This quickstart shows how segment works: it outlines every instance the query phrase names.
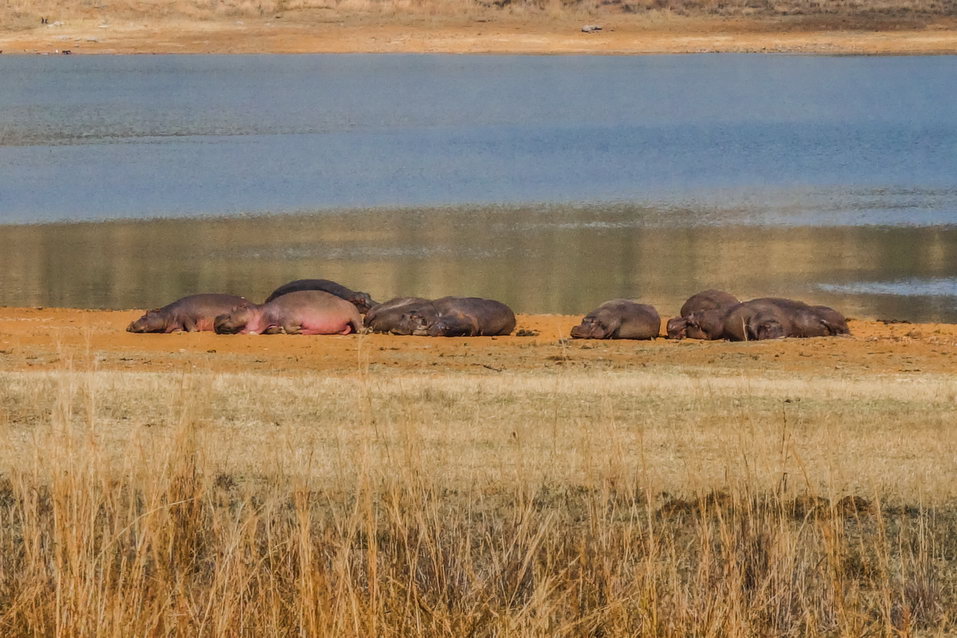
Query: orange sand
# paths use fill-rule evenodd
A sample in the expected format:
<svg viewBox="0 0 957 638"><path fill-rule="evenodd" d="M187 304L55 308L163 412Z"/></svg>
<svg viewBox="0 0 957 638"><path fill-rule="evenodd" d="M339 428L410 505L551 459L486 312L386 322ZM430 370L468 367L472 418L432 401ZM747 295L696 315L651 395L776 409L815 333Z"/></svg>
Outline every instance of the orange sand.
<svg viewBox="0 0 957 638"><path fill-rule="evenodd" d="M432 338L383 335L311 336L216 335L209 333L145 335L124 332L129 321L140 315L141 311L93 311L69 309L0 308L0 371L13 371L96 367L100 369L154 371L184 371L199 370L270 373L288 375L310 372L351 375L359 371L447 372L452 371L494 374L521 371L577 369L620 370L638 367L699 367L721 371L752 370L814 372L843 375L950 373L957 371L957 324L885 324L873 321L850 321L852 337L799 339L744 343L654 340L647 342L571 340L566 335L580 317L553 315L519 315L518 328L540 333L533 337Z"/></svg>

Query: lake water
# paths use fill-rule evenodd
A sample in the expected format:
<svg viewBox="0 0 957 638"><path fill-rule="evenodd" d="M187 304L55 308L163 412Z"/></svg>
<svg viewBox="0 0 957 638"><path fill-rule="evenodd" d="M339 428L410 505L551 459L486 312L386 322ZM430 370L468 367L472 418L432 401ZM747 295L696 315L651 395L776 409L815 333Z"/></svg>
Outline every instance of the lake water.
<svg viewBox="0 0 957 638"><path fill-rule="evenodd" d="M604 299L626 295L658 304L664 314L675 312L683 299L703 287L724 287L742 296L791 295L836 306L855 316L957 321L957 57L805 57L742 55L611 57L318 55L314 56L132 56L0 57L0 305L156 306L193 291L230 291L258 298L290 278L327 276L384 299L397 294L471 294L498 297L522 311L583 313Z"/></svg>

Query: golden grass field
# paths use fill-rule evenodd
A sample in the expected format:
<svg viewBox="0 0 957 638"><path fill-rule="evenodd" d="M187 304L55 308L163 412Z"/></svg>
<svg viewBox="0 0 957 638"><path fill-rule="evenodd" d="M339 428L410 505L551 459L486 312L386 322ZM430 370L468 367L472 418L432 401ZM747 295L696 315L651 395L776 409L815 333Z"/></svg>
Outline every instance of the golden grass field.
<svg viewBox="0 0 957 638"><path fill-rule="evenodd" d="M5 308L0 313L0 577L0 634L7 636L738 636L921 636L953 633L957 606L957 373L957 326L851 321L852 337L752 343L590 342L563 339L576 317L522 315L518 326L538 336L456 339L356 335L331 337L179 335L130 335L121 328L138 313Z"/></svg>
<svg viewBox="0 0 957 638"><path fill-rule="evenodd" d="M0 0L0 50L7 54L106 53L350 53L373 52L438 53L633 54L716 52L769 52L813 54L936 54L957 52L957 8L952 0L782 0L778 1L730 0L159 0ZM581 33L584 24L601 24L601 32Z"/></svg>

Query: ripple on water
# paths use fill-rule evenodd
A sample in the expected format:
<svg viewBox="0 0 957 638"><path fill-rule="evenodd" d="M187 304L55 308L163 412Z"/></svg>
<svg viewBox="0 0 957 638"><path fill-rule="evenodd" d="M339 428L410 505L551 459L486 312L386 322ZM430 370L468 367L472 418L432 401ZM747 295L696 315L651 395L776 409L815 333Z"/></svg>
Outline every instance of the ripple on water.
<svg viewBox="0 0 957 638"><path fill-rule="evenodd" d="M876 295L887 295L911 297L952 297L957 306L957 277L945 277L941 278L911 278L887 281L856 282L840 284L822 283L817 285L818 289L826 292L839 294Z"/></svg>

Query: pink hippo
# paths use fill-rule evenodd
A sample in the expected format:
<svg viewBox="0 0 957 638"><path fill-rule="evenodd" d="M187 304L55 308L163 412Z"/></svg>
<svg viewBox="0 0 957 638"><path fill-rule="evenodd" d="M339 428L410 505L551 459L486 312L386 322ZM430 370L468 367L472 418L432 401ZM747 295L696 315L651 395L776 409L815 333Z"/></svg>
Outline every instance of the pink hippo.
<svg viewBox="0 0 957 638"><path fill-rule="evenodd" d="M362 319L355 305L330 293L314 290L303 290L283 295L263 304L235 308L215 318L215 332L221 334L299 334L308 335L331 334L348 334L358 331L362 324Z"/></svg>

